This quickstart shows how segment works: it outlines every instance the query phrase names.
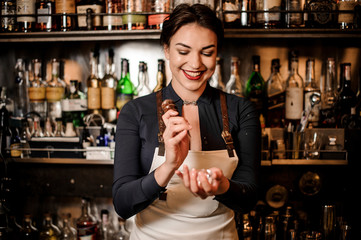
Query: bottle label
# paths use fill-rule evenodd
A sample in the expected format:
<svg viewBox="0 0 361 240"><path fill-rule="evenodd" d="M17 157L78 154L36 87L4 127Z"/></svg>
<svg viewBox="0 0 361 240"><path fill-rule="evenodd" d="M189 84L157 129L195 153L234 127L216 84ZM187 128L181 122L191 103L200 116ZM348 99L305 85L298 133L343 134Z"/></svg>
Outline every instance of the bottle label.
<svg viewBox="0 0 361 240"><path fill-rule="evenodd" d="M104 16L103 19L103 25L104 27L109 26L121 26L122 24L122 17L120 16Z"/></svg>
<svg viewBox="0 0 361 240"><path fill-rule="evenodd" d="M234 4L230 2L225 2L223 5L223 11L238 11L238 7ZM233 22L240 18L240 14L228 13L226 14L225 15L225 22Z"/></svg>
<svg viewBox="0 0 361 240"><path fill-rule="evenodd" d="M298 25L302 23L302 14L300 13L288 13L287 16L287 24L292 25ZM293 11L301 11L301 4L299 0L289 0L288 2L287 0L287 5L288 5L286 10Z"/></svg>
<svg viewBox="0 0 361 240"><path fill-rule="evenodd" d="M88 101L88 109L100 109L101 105L100 100L100 88L96 88L90 87L88 89L88 95L87 93Z"/></svg>
<svg viewBox="0 0 361 240"><path fill-rule="evenodd" d="M106 87L102 87L101 90L101 105L102 109L113 109L115 104L114 103L115 97L114 99L115 93L113 88Z"/></svg>
<svg viewBox="0 0 361 240"><path fill-rule="evenodd" d="M61 102L62 107L62 111L70 112L73 111L86 111L87 109L87 100L85 99L62 99Z"/></svg>
<svg viewBox="0 0 361 240"><path fill-rule="evenodd" d="M28 88L29 100L32 102L43 102L45 99L46 94L46 90L45 87L30 87Z"/></svg>
<svg viewBox="0 0 361 240"><path fill-rule="evenodd" d="M100 5L79 5L81 6L77 6L77 13L80 14L85 14L87 13L87 9L92 9L93 13L101 13L102 11L102 6ZM78 16L78 27L87 27L86 16L84 15L80 16ZM93 22L94 26L101 26L101 17L99 16L94 16L94 18Z"/></svg>
<svg viewBox="0 0 361 240"><path fill-rule="evenodd" d="M73 0L56 0L55 3L55 7L56 13L75 13L75 1Z"/></svg>
<svg viewBox="0 0 361 240"><path fill-rule="evenodd" d="M47 25L49 22L51 26L51 16L38 16L37 19L37 23L46 23ZM51 14L51 9L49 8L40 8L42 9L37 9L37 14Z"/></svg>
<svg viewBox="0 0 361 240"><path fill-rule="evenodd" d="M349 10L353 11L355 6L356 6L357 2L353 1L339 1L338 4L338 10L342 11L345 10ZM338 23L353 23L354 14L352 13L339 13L338 16Z"/></svg>
<svg viewBox="0 0 361 240"><path fill-rule="evenodd" d="M308 120L309 122L313 122L313 125L316 127L319 120L319 115L321 104L319 103L314 105L312 110L310 113ZM304 98L305 96L304 103L305 103L304 106L305 111L310 111L312 107L311 104L310 98L313 93L316 93L313 91L309 91L311 92L306 92ZM316 125L315 124L316 122Z"/></svg>
<svg viewBox="0 0 361 240"><path fill-rule="evenodd" d="M64 92L64 88L60 87L47 87L46 90L46 98L48 101L49 102L54 102L59 101L63 98Z"/></svg>
<svg viewBox="0 0 361 240"><path fill-rule="evenodd" d="M22 148L21 147L21 143L14 143L10 145L10 153L11 157L21 157L21 155L22 151L18 149Z"/></svg>
<svg viewBox="0 0 361 240"><path fill-rule="evenodd" d="M16 9L17 9L16 13L17 15L28 14L35 14L35 0L17 0L16 3L17 5ZM22 17L17 17L17 21L20 22L35 22L35 17L28 16L24 16Z"/></svg>
<svg viewBox="0 0 361 240"><path fill-rule="evenodd" d="M148 25L150 26L154 26L162 24L165 18L169 16L169 14L156 14L152 15L149 15L148 18Z"/></svg>
<svg viewBox="0 0 361 240"><path fill-rule="evenodd" d="M285 118L287 119L298 120L301 118L303 109L303 88L292 87L286 89L285 111Z"/></svg>

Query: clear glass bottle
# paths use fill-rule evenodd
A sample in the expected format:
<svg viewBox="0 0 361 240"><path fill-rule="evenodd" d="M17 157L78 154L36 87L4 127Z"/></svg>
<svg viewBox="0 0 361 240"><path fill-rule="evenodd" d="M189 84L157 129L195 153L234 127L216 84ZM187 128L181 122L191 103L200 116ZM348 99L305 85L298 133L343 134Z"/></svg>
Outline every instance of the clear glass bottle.
<svg viewBox="0 0 361 240"><path fill-rule="evenodd" d="M89 199L83 197L82 202L81 211L81 215L77 220L76 222L78 239L88 239L95 240L98 230L97 226L97 222L95 218L90 212L90 204Z"/></svg>
<svg viewBox="0 0 361 240"><path fill-rule="evenodd" d="M126 228L126 220L122 219L123 218L118 218L118 223L119 223L118 227L118 231L115 232L113 236L113 240L129 240L130 234L130 233Z"/></svg>
<svg viewBox="0 0 361 240"><path fill-rule="evenodd" d="M15 87L14 116L17 117L23 117L28 113L28 109L29 101L28 103L27 84L25 64L25 63L23 59L17 59L17 62L15 66Z"/></svg>
<svg viewBox="0 0 361 240"><path fill-rule="evenodd" d="M263 103L265 96L265 84L262 76L260 72L260 56L256 55L252 57L253 63L253 70L246 83L245 90L245 97L247 98L254 103L255 106L259 113L263 112L264 105Z"/></svg>
<svg viewBox="0 0 361 240"><path fill-rule="evenodd" d="M322 86L323 91L322 96L321 105L321 109L328 109L334 107L334 105L337 101L338 96L337 87L336 66L335 59L333 58L328 58L326 64L326 72L325 77L324 86Z"/></svg>
<svg viewBox="0 0 361 240"><path fill-rule="evenodd" d="M313 125L311 126L318 126L319 124L319 115L321 104L321 103L314 104L313 108L312 109L311 96L315 93L320 93L320 90L316 83L315 74L315 60L313 59L308 59L306 62L305 87L304 85L304 110L307 111L311 111L307 121Z"/></svg>
<svg viewBox="0 0 361 240"><path fill-rule="evenodd" d="M3 0L5 1L1 1L1 17L2 15L1 22L1 31L4 32L14 32L16 29L16 25L15 16L14 16L16 13L16 0ZM7 15L13 15L8 17L7 16Z"/></svg>
<svg viewBox="0 0 361 240"><path fill-rule="evenodd" d="M55 12L55 5L54 1L50 0L37 0L36 3L36 14L39 15L49 15L47 16L37 16L37 20L35 26L37 31L44 31L49 32L57 29L55 24L56 22L53 18L52 14L56 13Z"/></svg>
<svg viewBox="0 0 361 240"><path fill-rule="evenodd" d="M53 118L62 118L61 100L64 96L66 86L64 81L59 77L60 71L60 61L57 59L52 59L51 66L52 73L52 77L50 81L48 81L46 88L47 110L47 116Z"/></svg>
<svg viewBox="0 0 361 240"><path fill-rule="evenodd" d="M103 28L109 31L114 30L120 30L122 27L122 16L120 15L104 15L103 18ZM105 13L112 14L118 14L123 12L122 5L122 1L120 0L105 0Z"/></svg>
<svg viewBox="0 0 361 240"><path fill-rule="evenodd" d="M290 73L286 81L286 87L285 110L285 117L286 121L295 123L299 122L302 115L303 109L303 100L304 86L302 77L298 74L298 54L293 54L290 58Z"/></svg>
<svg viewBox="0 0 361 240"><path fill-rule="evenodd" d="M98 71L99 61L99 51L95 51L91 53L91 59L90 61L91 73L87 80L87 104L89 113L99 113L101 109L101 92L100 87L101 83L99 77Z"/></svg>
<svg viewBox="0 0 361 240"><path fill-rule="evenodd" d="M230 78L227 83L225 89L226 92L232 94L239 96L243 96L243 90L240 78L238 69L239 59L238 57L232 57L231 60L231 73Z"/></svg>
<svg viewBox="0 0 361 240"><path fill-rule="evenodd" d="M71 227L70 222L70 216L64 216L62 220L63 226L61 230L61 232L59 240L76 240L77 238L76 234L76 230L75 229ZM74 232L75 230L75 234Z"/></svg>
<svg viewBox="0 0 361 240"><path fill-rule="evenodd" d="M60 15L55 17L56 27L58 31L66 31L75 30L76 28L76 14L75 16L76 10L76 4L75 0L55 0L55 13Z"/></svg>
<svg viewBox="0 0 361 240"><path fill-rule="evenodd" d="M243 214L243 239L246 240L251 240L252 238L252 233L253 229L249 218L248 214Z"/></svg>
<svg viewBox="0 0 361 240"><path fill-rule="evenodd" d="M267 118L266 122L268 127L283 127L282 119L284 118L285 102L285 90L284 86L285 84L283 79L280 73L280 59L272 59L271 66L271 73L266 83L267 101Z"/></svg>
<svg viewBox="0 0 361 240"><path fill-rule="evenodd" d="M258 0L256 4L256 10L263 11L279 11L277 12L271 12L257 13L256 16L256 22L257 26L264 28L278 28L282 26L282 14L281 16L282 1L280 0L270 0L272 1L266 0Z"/></svg>
<svg viewBox="0 0 361 240"><path fill-rule="evenodd" d="M285 23L287 28L300 28L303 23L303 19L301 11L302 11L301 1L299 0L287 0L285 1L286 5L286 11L296 11L294 12L286 13ZM301 12L296 12L299 11Z"/></svg>
<svg viewBox="0 0 361 240"><path fill-rule="evenodd" d="M33 226L32 221L31 215L27 214L25 214L24 217L22 227L20 231L20 235L21 239L31 240L35 240L39 239L39 233L38 229Z"/></svg>
<svg viewBox="0 0 361 240"><path fill-rule="evenodd" d="M149 78L147 70L147 64L144 62L140 61L139 64L138 81L138 85L136 88L136 93L137 97L143 96L148 94L152 92L149 87Z"/></svg>
<svg viewBox="0 0 361 240"><path fill-rule="evenodd" d="M46 83L47 82L43 81L42 74L42 65L41 61L38 60L40 59L33 59L32 61L33 67L33 71L34 75L32 81L30 81L30 85L28 88L29 103L30 107L30 111L39 113L42 118L45 119L47 106L45 99L46 99Z"/></svg>
<svg viewBox="0 0 361 240"><path fill-rule="evenodd" d="M35 28L35 24L36 20L35 15L36 11L35 6L35 0L16 0L16 15L21 15L16 18L18 29L18 31L23 32L29 32L34 30ZM24 16L26 15L31 15L29 16Z"/></svg>
<svg viewBox="0 0 361 240"><path fill-rule="evenodd" d="M53 224L52 221L51 215L49 213L45 213L47 214L44 214L44 219L42 227L40 231L39 238L39 240L50 240L59 239L61 233L58 227Z"/></svg>
<svg viewBox="0 0 361 240"><path fill-rule="evenodd" d="M116 106L118 110L119 112L125 104L129 101L133 99L134 93L134 86L131 81L130 78L129 67L129 63L127 59L121 59L121 78L118 82L117 87L116 93L117 91L117 99Z"/></svg>
<svg viewBox="0 0 361 240"><path fill-rule="evenodd" d="M103 3L99 0L79 0L81 1L77 2L76 8L77 14L87 14L87 10L88 10L92 13L91 18L92 19L88 19L89 22L90 20L90 24L88 24L87 20L87 16L85 15L78 15L77 24L78 22L78 28L81 30L98 30L102 28L102 17L99 15L93 15L103 13Z"/></svg>
<svg viewBox="0 0 361 240"><path fill-rule="evenodd" d="M245 11L252 10L251 7L251 1L226 0L222 0L223 6L223 8L224 16L219 16L223 18L224 27L227 28L232 28L249 27L251 26L252 18L252 14L250 13L245 12L239 13L239 11Z"/></svg>
<svg viewBox="0 0 361 240"><path fill-rule="evenodd" d="M341 11L338 15L338 22L340 29L351 29L353 28L354 18L354 14L353 12L347 13L341 13ZM337 2L337 10L342 11L354 11L355 6L358 4L356 0L341 0Z"/></svg>
<svg viewBox="0 0 361 240"><path fill-rule="evenodd" d="M112 238L115 232L115 230L112 223L109 215L109 211L105 209L101 210L101 220L99 230L100 239L105 240L112 240Z"/></svg>
<svg viewBox="0 0 361 240"><path fill-rule="evenodd" d="M122 17L123 29L128 30L141 30L146 28L147 16L139 13L146 12L147 12L147 8L146 1L141 1L125 0L123 1L124 7L123 6L124 13L130 13L128 14L124 14ZM148 11L149 13L149 8Z"/></svg>
<svg viewBox="0 0 361 240"><path fill-rule="evenodd" d="M157 81L156 87L153 90L153 92L156 92L160 90L166 86L165 68L165 64L163 59L158 59L158 69L156 77Z"/></svg>
<svg viewBox="0 0 361 240"><path fill-rule="evenodd" d="M222 80L222 74L221 61L220 57L216 57L216 65L214 74L212 76L209 81L210 86L214 87L215 88L219 89L223 91L225 88L224 84Z"/></svg>
<svg viewBox="0 0 361 240"><path fill-rule="evenodd" d="M115 90L116 79L114 75L114 72L115 68L113 58L114 60L114 53L112 49L109 49L108 53L108 57L106 67L106 72L104 76L101 81L101 107L104 111L105 110L113 109L115 105L115 99L114 94L115 96L114 88Z"/></svg>

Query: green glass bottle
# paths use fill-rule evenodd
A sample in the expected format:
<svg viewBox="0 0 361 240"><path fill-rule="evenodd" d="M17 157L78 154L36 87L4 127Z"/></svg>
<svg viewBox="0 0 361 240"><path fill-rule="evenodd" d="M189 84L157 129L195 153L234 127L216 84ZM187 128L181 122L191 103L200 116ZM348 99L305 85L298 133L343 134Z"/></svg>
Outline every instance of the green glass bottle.
<svg viewBox="0 0 361 240"><path fill-rule="evenodd" d="M116 106L118 110L119 112L125 104L129 101L132 100L135 93L135 89L133 84L130 79L129 66L129 61L126 59L122 59L121 62L121 77L119 81L118 82L116 90L117 95Z"/></svg>
<svg viewBox="0 0 361 240"><path fill-rule="evenodd" d="M263 102L265 95L265 83L263 77L261 76L260 69L260 56L257 55L252 57L253 61L253 69L251 74L246 83L245 92L245 97L252 101L255 105L256 108L260 114L263 109Z"/></svg>

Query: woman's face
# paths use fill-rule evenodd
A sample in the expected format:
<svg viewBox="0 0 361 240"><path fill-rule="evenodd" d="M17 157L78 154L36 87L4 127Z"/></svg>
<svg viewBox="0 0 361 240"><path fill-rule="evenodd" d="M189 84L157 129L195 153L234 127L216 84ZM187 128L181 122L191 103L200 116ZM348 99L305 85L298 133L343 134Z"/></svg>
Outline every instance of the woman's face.
<svg viewBox="0 0 361 240"><path fill-rule="evenodd" d="M172 86L179 96L185 100L194 101L202 94L206 86L207 80L211 77L215 70L217 51L217 37L214 32L195 23L191 23L183 26L172 36L169 46L164 46L165 56L169 61L170 69L172 73Z"/></svg>

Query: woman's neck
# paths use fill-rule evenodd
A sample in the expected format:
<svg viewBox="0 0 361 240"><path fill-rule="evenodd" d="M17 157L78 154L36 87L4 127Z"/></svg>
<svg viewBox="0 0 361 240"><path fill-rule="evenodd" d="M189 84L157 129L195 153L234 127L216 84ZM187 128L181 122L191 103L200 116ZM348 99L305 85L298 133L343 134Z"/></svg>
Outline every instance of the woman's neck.
<svg viewBox="0 0 361 240"><path fill-rule="evenodd" d="M198 100L199 98L203 93L206 87L206 84L200 88L195 91L190 90L186 89L178 84L179 83L175 83L175 81L171 81L172 86L177 95L184 101L190 102L194 102Z"/></svg>

